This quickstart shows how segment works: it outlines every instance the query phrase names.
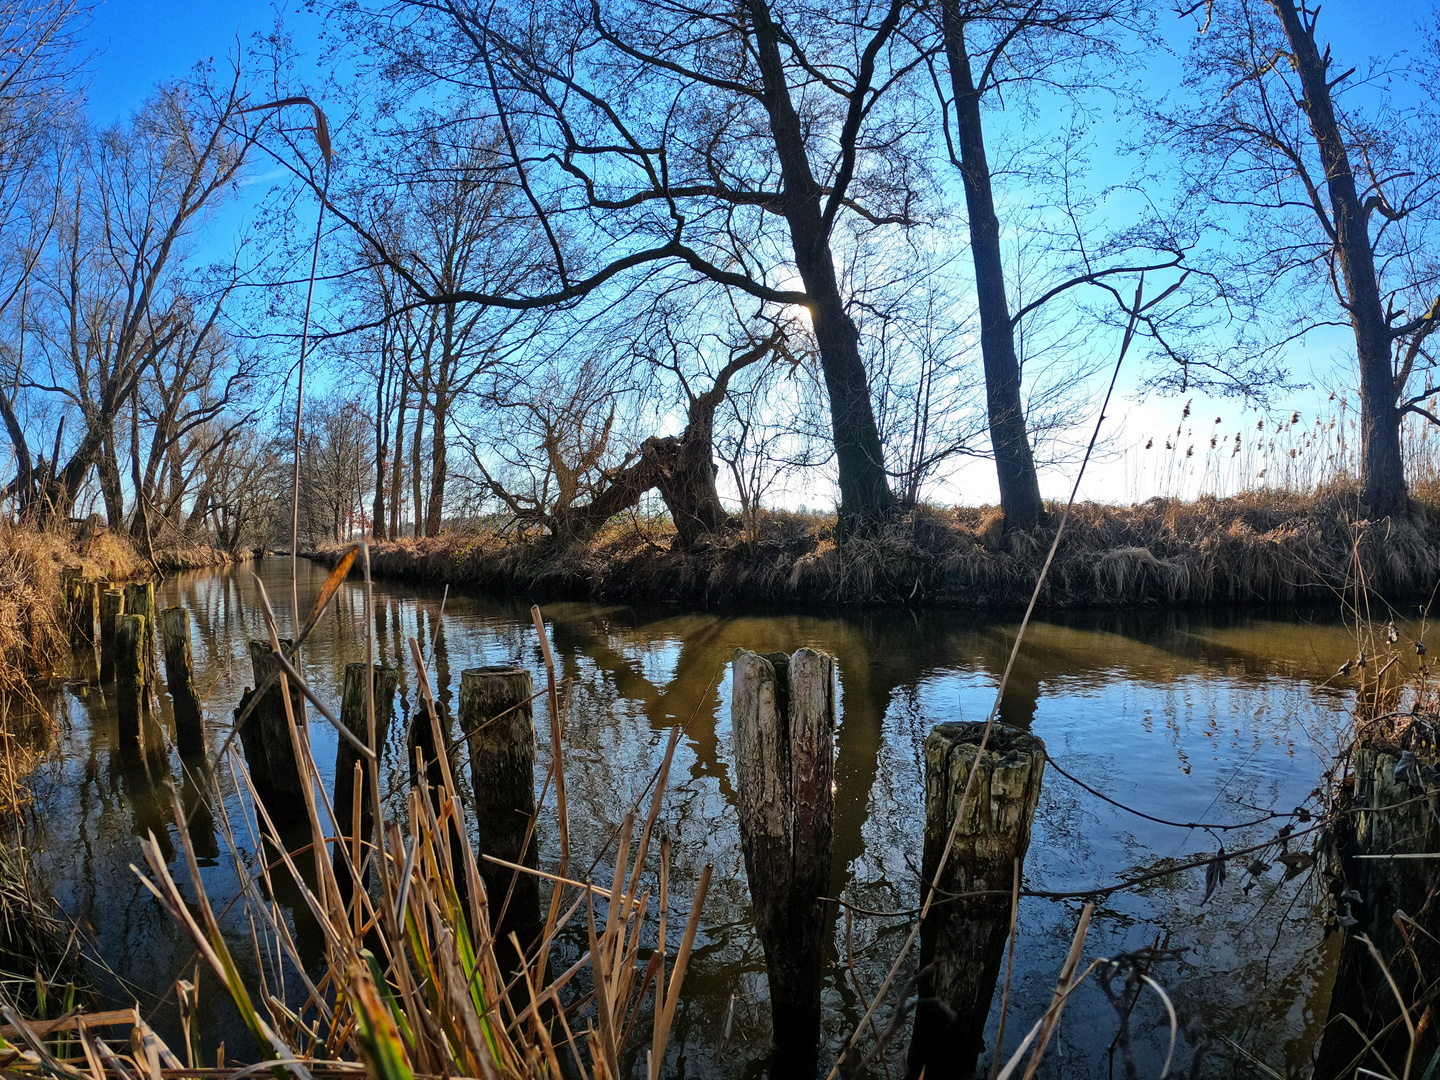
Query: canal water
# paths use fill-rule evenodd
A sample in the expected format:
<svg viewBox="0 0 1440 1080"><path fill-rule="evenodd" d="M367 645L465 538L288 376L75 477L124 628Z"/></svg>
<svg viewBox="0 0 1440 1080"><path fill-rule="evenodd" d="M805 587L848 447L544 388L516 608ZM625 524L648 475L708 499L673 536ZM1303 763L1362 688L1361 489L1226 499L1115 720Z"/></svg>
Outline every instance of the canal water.
<svg viewBox="0 0 1440 1080"><path fill-rule="evenodd" d="M730 653L738 646L765 652L810 647L834 654L839 677L833 895L853 905L848 920L837 904L824 994L826 1061L853 1028L905 938L919 895L924 736L937 721L985 719L1018 625L1017 615L944 611L748 612L556 602L541 608L562 675L573 683L565 766L576 863L589 864L648 786L675 725L684 728L660 818L674 849L671 911L686 911L702 865L716 868L664 1075L737 1078L763 1075L769 1038L763 955L753 925L737 831L730 717ZM1001 721L1034 731L1065 770L1118 803L1169 821L1236 824L1305 803L1345 733L1350 689L1334 672L1357 646L1337 607L1320 613L1128 612L1045 614L1033 621L1000 708ZM204 885L238 954L250 956L251 926L239 896L240 872L220 836L228 818L248 874L261 859L232 782L223 776L224 815L206 810L201 786L171 753L174 795L118 751L112 699L76 680L58 698L59 744L30 780L35 798L27 835L40 883L91 935L109 970L98 978L109 1004L137 1004L165 1032L176 1033L173 983L195 971L194 951L137 878L141 838L153 833L188 896L191 888L175 830L173 798L191 811ZM1208 1034L1206 1076L1289 1074L1306 1067L1328 999L1336 951L1324 934L1321 887L1306 874L1287 881L1279 864L1254 878L1235 864L1207 902L1203 868L1161 876L1098 903L1085 951L1088 959L1156 945L1179 952L1155 971L1185 1022L1198 1014ZM417 699L407 638L422 639L440 700L454 702L462 668L518 662L544 677L528 601L401 584L376 582L374 628L379 652L402 671L397 717L382 765L382 787L399 794L409 779L400 740ZM1106 802L1048 768L1023 879L1027 890L1073 893L1106 885L1137 868L1152 870L1271 839L1281 821L1221 834L1160 824ZM186 605L212 757L229 732L233 708L251 679L246 639L264 636L252 573L258 573L287 626L288 561L272 559L239 568L183 574L158 586L158 606ZM1024 897L1020 903L1006 1047L1013 1048L1048 1004L1082 901ZM1120 1076L1114 1009L1093 983L1078 991L1052 1044L1042 1076ZM364 657L363 586L349 582L306 646L302 663L314 689L338 706L344 664ZM1160 999L1147 994L1130 1019L1144 1075L1158 1075L1170 1037ZM219 987L206 978L201 1001L207 1043L226 1037L232 1056L252 1052ZM282 890L276 900L310 960L321 954L303 913ZM322 719L310 728L321 767L333 766L335 735ZM301 607L308 612L326 571L301 563ZM542 868L558 855L552 806L540 824ZM536 706L540 778L550 761L544 700ZM908 1023L886 1050L891 1073L902 1070ZM162 694L161 719L173 742L168 699ZM1000 994L989 1021L993 1044ZM1176 1061L1190 1060L1182 1035Z"/></svg>

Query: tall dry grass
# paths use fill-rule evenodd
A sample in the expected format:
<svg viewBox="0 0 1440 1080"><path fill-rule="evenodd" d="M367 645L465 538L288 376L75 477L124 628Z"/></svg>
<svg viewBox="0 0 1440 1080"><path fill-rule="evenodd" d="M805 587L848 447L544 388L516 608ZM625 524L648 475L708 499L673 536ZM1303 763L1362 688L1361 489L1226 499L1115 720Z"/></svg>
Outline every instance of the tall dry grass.
<svg viewBox="0 0 1440 1080"><path fill-rule="evenodd" d="M746 601L821 604L932 604L976 607L1025 605L1036 580L1053 532L1002 534L999 509L920 507L873 533L837 542L833 517L762 511L756 538L723 533L698 551L671 551L673 530L665 519L618 519L588 544L568 546L499 529L448 532L437 537L377 544L372 557L376 573L404 578L542 595L708 603ZM1207 496L1190 502L1157 498L1129 507L1077 503L1039 600L1046 607L1225 604L1266 602L1329 601L1360 574L1378 594L1391 598L1428 595L1440 579L1440 506L1417 501L1412 517L1372 522L1363 516L1356 487L1337 484L1316 493L1253 491L1225 498ZM339 548L313 553L332 563Z"/></svg>
<svg viewBox="0 0 1440 1080"><path fill-rule="evenodd" d="M13 524L0 518L0 630L0 699L29 695L33 681L55 673L69 657L69 637L62 612L62 570L79 569L88 577L106 580L126 580L139 572L140 561L126 540L103 532L85 545L74 543L74 530L66 523L48 526Z"/></svg>

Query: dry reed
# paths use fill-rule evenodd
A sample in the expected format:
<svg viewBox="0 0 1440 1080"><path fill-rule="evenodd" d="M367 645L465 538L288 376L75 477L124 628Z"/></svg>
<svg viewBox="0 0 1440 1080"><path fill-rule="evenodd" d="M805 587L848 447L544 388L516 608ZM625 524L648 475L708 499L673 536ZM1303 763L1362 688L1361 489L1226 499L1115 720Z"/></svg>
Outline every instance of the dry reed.
<svg viewBox="0 0 1440 1080"><path fill-rule="evenodd" d="M433 538L407 539L375 545L374 571L392 577L544 595L706 603L745 601L834 604L914 604L1017 607L1026 604L1053 534L1047 530L1003 535L996 509L920 507L876 532L838 542L832 517L776 512L759 514L757 539L725 532L695 551L670 550L668 521L615 521L588 544L563 544L498 528L450 531ZM1157 499L1127 507L1077 503L1039 602L1045 607L1235 604L1333 599L1354 577L1357 559L1372 590L1391 598L1428 593L1440 578L1440 509L1418 501L1411 517L1370 521L1362 516L1356 489L1336 485L1315 495L1265 491L1185 502ZM332 564L339 547L313 553Z"/></svg>

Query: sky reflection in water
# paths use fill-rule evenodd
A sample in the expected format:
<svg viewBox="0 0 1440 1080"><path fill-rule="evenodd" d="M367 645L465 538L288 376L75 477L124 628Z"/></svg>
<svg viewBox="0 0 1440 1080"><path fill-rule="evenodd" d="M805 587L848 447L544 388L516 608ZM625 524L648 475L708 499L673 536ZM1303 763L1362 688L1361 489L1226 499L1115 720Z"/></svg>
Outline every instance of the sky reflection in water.
<svg viewBox="0 0 1440 1080"><path fill-rule="evenodd" d="M763 958L752 928L734 814L729 725L729 658L735 646L770 652L810 646L836 655L840 686L833 894L874 912L903 912L917 904L923 797L921 742L936 721L985 719L1018 619L941 611L832 614L713 613L560 603L543 607L563 674L574 682L567 781L576 854L588 863L644 790L660 761L671 725L686 725L661 819L673 839L672 910L686 910L701 865L714 860L715 875L665 1074L745 1078L762 1073L768 1026ZM1033 729L1064 768L1120 801L1166 819L1228 823L1255 818L1253 807L1291 809L1315 787L1345 718L1346 693L1324 682L1354 647L1339 621L1292 616L1139 612L1048 615L1033 625L1002 705L1001 720ZM1334 957L1322 941L1315 889L1271 876L1244 895L1245 876L1234 867L1226 884L1202 907L1203 873L1195 869L1101 903L1086 948L1091 957L1156 943L1189 951L1157 973L1178 1004L1282 1073L1310 1059L1305 1027L1323 1014ZM32 836L40 880L73 916L92 929L114 971L103 989L115 1005L136 999L174 1031L168 992L194 958L128 866L140 862L138 840L153 829L184 888L169 794L116 754L113 708L96 690L75 686L64 691L62 746L36 775ZM375 627L379 651L402 669L401 696L382 775L397 794L408 779L400 746L413 699L406 637L434 640L432 671L442 702L454 702L461 668L517 661L541 672L537 642L525 602L451 594L441 618L439 591L380 582ZM1213 836L1150 823L1104 803L1049 770L1024 875L1028 888L1069 891L1106 883L1131 866L1214 851ZM245 639L262 634L249 569L183 575L160 586L158 604L189 606L212 756L250 675ZM1021 905L1008 1045L1013 1047L1048 1002L1080 903L1026 898ZM240 880L217 832L229 824L253 869L257 848L227 777L225 813L212 816L174 754L169 765L197 836L205 888L218 907L236 897ZM1108 1076L1114 1015L1098 988L1085 988L1070 1005L1044 1074ZM324 699L338 702L345 663L363 656L362 591L351 584L305 648L305 670ZM908 930L907 916L854 916L847 950L868 1000ZM846 921L839 916L826 989L827 1061L863 1012L847 966ZM1150 1072L1157 1073L1169 1037L1157 999L1146 997L1131 1026ZM210 1044L226 1037L232 1055L249 1052L217 986L207 980L202 1001ZM321 955L293 893L278 896L313 961ZM238 903L223 918L239 953L248 955L249 926ZM285 560L258 564L271 597L288 595ZM322 768L334 765L334 733L321 721L310 729ZM1233 1050L1213 1050L1209 1075L1249 1072ZM1273 826L1225 834L1230 850L1273 836ZM302 604L309 605L325 575L302 563ZM556 858L556 831L549 817L542 826L541 866ZM543 701L537 708L540 777L549 763ZM719 1049L734 997L730 1037Z"/></svg>

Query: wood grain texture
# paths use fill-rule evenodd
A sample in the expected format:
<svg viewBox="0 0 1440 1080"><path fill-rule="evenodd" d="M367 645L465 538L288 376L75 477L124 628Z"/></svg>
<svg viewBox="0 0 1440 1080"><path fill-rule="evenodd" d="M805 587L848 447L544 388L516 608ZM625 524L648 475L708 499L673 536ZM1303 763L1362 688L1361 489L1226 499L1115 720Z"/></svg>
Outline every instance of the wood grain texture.
<svg viewBox="0 0 1440 1080"><path fill-rule="evenodd" d="M984 753L978 754L984 723L941 723L934 728L924 743L926 812L921 874L927 886L933 880L973 767L978 769L953 846L938 883L942 896L995 890L994 895L936 902L922 926L918 997L908 1074L936 1080L971 1077L984 1043L984 1029L1009 933L1009 912L1015 860L1024 861L1041 789L1045 758L1044 742L1032 734L1001 724L994 725Z"/></svg>
<svg viewBox="0 0 1440 1080"><path fill-rule="evenodd" d="M812 650L764 655L737 649L733 658L732 722L738 810L742 847L759 936L765 952L775 1048L795 1068L803 1070L818 1055L821 986L831 930L828 906L821 899L829 891L832 860L835 698L833 658Z"/></svg>

